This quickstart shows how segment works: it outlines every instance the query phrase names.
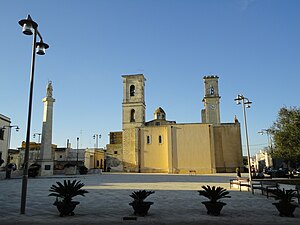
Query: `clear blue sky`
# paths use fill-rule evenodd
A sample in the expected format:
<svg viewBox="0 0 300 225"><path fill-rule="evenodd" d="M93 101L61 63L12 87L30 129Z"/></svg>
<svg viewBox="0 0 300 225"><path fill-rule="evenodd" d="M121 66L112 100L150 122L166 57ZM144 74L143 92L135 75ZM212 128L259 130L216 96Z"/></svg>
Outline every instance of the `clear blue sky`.
<svg viewBox="0 0 300 225"><path fill-rule="evenodd" d="M18 133L12 132L11 148L16 148L25 140L28 104L29 82L32 37L23 35L18 21L30 14L37 23L44 40L50 47L45 56L37 56L36 61L32 122L32 133L41 132L42 127L43 105L48 79L53 82L53 95L56 100L54 107L53 142L59 146L64 147L68 138L76 148L76 136L80 137L80 147L94 147L93 134L100 133L102 137L99 146L104 147L108 142L108 132L121 130L122 79L120 75L142 73L146 76L146 119L151 121L155 109L160 106L167 112L167 119L183 123L201 122L200 113L203 106L203 75L218 74L221 99L221 122L232 122L235 114L241 122L243 145L245 145L242 106L237 106L233 100L237 94L243 94L253 102L252 107L247 112L250 148L252 154L267 145L267 137L256 133L261 129L270 127L275 120L281 106L299 106L300 59L300 24L300 1L294 0L164 0L52 0L38 1L34 0L20 1L13 0L7 1L1 0L0 5L1 32L0 41L0 56L1 96L0 113L11 118L13 124L19 125L21 129Z"/></svg>

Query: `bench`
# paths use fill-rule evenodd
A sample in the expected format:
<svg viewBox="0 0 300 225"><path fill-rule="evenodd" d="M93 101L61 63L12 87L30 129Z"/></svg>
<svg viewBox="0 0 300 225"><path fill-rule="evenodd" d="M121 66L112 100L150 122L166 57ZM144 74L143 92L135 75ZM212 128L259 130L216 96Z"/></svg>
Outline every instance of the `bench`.
<svg viewBox="0 0 300 225"><path fill-rule="evenodd" d="M262 185L262 181L252 181L251 187L252 193L253 194L254 194L254 190L257 189L262 191L263 187Z"/></svg>
<svg viewBox="0 0 300 225"><path fill-rule="evenodd" d="M196 175L196 170L189 170L189 174L192 175Z"/></svg>
<svg viewBox="0 0 300 225"><path fill-rule="evenodd" d="M240 191L242 191L242 187L247 187L248 191L249 191L250 186L249 179L243 178L240 178L236 179L230 179L230 188L231 188L235 185L237 185L239 187Z"/></svg>
<svg viewBox="0 0 300 225"><path fill-rule="evenodd" d="M295 190L296 192L294 196L298 199L298 204L300 204L300 185L294 185L281 183L277 183L274 181L253 181L251 185L252 193L253 195L255 189L261 190L263 196L265 193L268 199L272 194L272 192L276 190L276 189L287 190Z"/></svg>
<svg viewBox="0 0 300 225"><path fill-rule="evenodd" d="M278 184L277 186L276 182L272 181L253 181L251 185L252 194L253 194L255 193L255 189L260 190L261 190L261 194L264 195L266 192L267 198L269 197L269 193L273 190L276 190L278 188Z"/></svg>
<svg viewBox="0 0 300 225"><path fill-rule="evenodd" d="M264 191L266 192L267 198L269 198L271 193L273 192L271 191L273 191L279 188L279 187L278 183L274 183L276 184L267 184L265 187Z"/></svg>

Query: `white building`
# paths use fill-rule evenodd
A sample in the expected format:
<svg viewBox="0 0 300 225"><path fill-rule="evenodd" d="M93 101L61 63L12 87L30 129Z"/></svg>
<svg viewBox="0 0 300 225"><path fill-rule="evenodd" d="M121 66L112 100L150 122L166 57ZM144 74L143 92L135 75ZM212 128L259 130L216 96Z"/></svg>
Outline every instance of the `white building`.
<svg viewBox="0 0 300 225"><path fill-rule="evenodd" d="M0 160L2 163L0 166L1 167L2 167L6 166L7 162L8 155L8 151L10 144L11 128L10 130L11 119L1 114L0 115Z"/></svg>
<svg viewBox="0 0 300 225"><path fill-rule="evenodd" d="M262 168L269 167L273 167L273 164L271 155L269 151L267 150L260 150L260 152L255 155L255 167L257 171L261 171L264 169Z"/></svg>

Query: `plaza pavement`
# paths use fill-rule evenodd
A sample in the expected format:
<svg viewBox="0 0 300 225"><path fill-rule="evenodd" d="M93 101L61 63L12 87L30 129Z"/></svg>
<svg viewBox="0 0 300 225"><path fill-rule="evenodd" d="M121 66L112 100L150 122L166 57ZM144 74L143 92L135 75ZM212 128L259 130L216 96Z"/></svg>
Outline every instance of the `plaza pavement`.
<svg viewBox="0 0 300 225"><path fill-rule="evenodd" d="M24 225L55 224L60 225L69 224L75 225L79 224L86 225L116 225L120 224L139 225L161 224L182 225L186 224L205 225L218 225L222 224L247 225L300 225L300 208L296 209L294 218L280 217L276 209L272 204L273 198L268 199L264 196L258 193L252 196L251 192L229 189L229 179L235 177L235 174L189 175L145 174L133 174L125 173L121 174L113 173L105 173L100 175L94 174L89 175L61 176L30 178L28 182L26 212L25 216L20 214L20 198L22 178L16 178L0 180L0 225L13 225L20 224ZM60 217L56 207L52 205L56 198L48 196L50 186L57 181L62 181L65 179L75 179L80 180L85 184L84 189L88 190L86 197L78 196L73 199L81 202L76 208L74 216ZM228 189L232 198L227 198L222 200L228 204L223 208L220 216L210 216L206 214L205 206L200 202L207 200L198 194L197 190L200 190L202 185L208 185L206 184L220 186ZM124 220L124 217L135 219L132 208L128 204L132 200L129 196L133 190L144 189L154 190L155 194L149 196L147 200L154 202L149 211L148 215L144 217L136 217L136 220Z"/></svg>

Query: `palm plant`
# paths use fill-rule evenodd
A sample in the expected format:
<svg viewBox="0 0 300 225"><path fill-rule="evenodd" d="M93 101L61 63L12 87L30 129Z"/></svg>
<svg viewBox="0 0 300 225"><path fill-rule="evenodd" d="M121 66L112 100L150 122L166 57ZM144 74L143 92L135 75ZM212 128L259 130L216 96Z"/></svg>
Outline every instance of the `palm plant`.
<svg viewBox="0 0 300 225"><path fill-rule="evenodd" d="M209 185L205 186L203 184L202 188L205 190L198 190L199 194L209 199L211 203L212 202L216 202L222 198L231 198L231 196L227 195L230 193L227 190L221 187L218 187L214 186L210 187Z"/></svg>
<svg viewBox="0 0 300 225"><path fill-rule="evenodd" d="M140 191L135 191L128 195L134 199L134 201L128 204L133 207L134 211L134 214L137 215L143 216L147 215L148 211L153 203L154 202L148 202L144 201L148 196L156 192L153 191L139 190Z"/></svg>
<svg viewBox="0 0 300 225"><path fill-rule="evenodd" d="M135 191L130 195L128 195L134 199L134 201L142 202L150 195L156 192L154 191L150 191L142 190L138 190L140 191Z"/></svg>
<svg viewBox="0 0 300 225"><path fill-rule="evenodd" d="M282 216L294 217L294 214L293 214L298 205L294 204L293 203L293 198L295 198L296 191L294 190L286 190L284 189L282 190L278 188L275 190L271 192L276 200L279 200L279 202L273 203L271 204L275 205L275 206L279 212L279 215Z"/></svg>
<svg viewBox="0 0 300 225"><path fill-rule="evenodd" d="M227 190L221 187L212 186L206 185L207 186L202 186L203 190L198 191L200 195L201 195L209 199L209 201L202 202L202 204L204 204L207 210L207 214L213 215L216 216L220 215L220 213L224 205L225 207L226 203L218 201L223 198L230 198L232 197L228 195L229 193Z"/></svg>
<svg viewBox="0 0 300 225"><path fill-rule="evenodd" d="M295 198L295 195L296 191L294 190L284 190L284 189L282 190L278 188L278 189L275 190L271 193L275 195L274 196L275 200L279 200L279 202L285 203L289 203L293 202L293 198Z"/></svg>
<svg viewBox="0 0 300 225"><path fill-rule="evenodd" d="M71 183L71 180L64 180L63 185L61 182L57 182L56 181L57 185L52 185L49 191L54 193L50 193L49 196L54 196L58 198L62 198L64 203L68 203L67 204L72 202L72 198L78 195L85 196L84 194L89 192L81 188L85 185L79 181L73 180Z"/></svg>
<svg viewBox="0 0 300 225"><path fill-rule="evenodd" d="M85 185L80 181L72 180L64 180L63 184L62 182L57 182L56 181L57 185L52 185L49 191L53 192L48 195L56 197L56 200L53 205L55 205L60 213L60 216L73 215L74 215L74 211L75 207L81 202L76 201L72 201L73 197L77 196L78 195L85 196L84 194L89 192L81 188Z"/></svg>

